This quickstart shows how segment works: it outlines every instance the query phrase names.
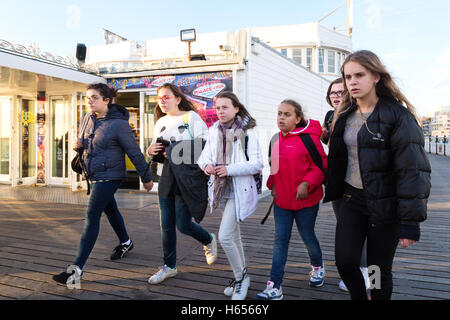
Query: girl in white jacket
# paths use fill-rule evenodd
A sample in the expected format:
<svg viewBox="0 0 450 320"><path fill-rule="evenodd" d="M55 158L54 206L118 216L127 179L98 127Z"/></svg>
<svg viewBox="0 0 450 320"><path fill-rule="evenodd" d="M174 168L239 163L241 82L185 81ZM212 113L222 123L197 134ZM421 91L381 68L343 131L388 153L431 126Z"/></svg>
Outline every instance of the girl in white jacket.
<svg viewBox="0 0 450 320"><path fill-rule="evenodd" d="M259 143L255 133L252 128L256 127L256 122L234 94L230 92L218 93L215 99L215 106L219 120L209 128L209 137L200 157L197 162L199 166L210 178L208 185L209 197L211 212L219 207L219 203L226 202L219 232L219 240L225 252L233 271L235 278L224 291L224 295L231 296L233 300L245 300L250 283L250 278L247 273L246 265L239 224L247 217L254 212L257 206L258 196L254 175L260 173L263 167L263 163Z"/></svg>

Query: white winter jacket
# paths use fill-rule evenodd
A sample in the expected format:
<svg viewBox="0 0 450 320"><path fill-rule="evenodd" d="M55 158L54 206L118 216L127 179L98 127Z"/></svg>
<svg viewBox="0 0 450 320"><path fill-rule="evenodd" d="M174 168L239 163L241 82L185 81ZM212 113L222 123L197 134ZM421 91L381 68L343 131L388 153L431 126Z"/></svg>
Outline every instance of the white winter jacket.
<svg viewBox="0 0 450 320"><path fill-rule="evenodd" d="M258 196L255 181L253 175L260 172L264 168L259 142L253 129L249 129L245 131L248 138L247 149L247 153L249 160L246 159L243 142L245 140L238 139L233 142L233 151L230 164L226 167L228 175L232 177L233 188L235 201L237 221L242 221L256 210L258 200ZM216 165L217 151L219 135L219 128L218 130L219 120L209 128L209 136L205 146L197 162L197 163L203 171L208 164ZM208 184L208 191L210 207L212 210L212 205L214 198L214 181L215 177L211 174Z"/></svg>

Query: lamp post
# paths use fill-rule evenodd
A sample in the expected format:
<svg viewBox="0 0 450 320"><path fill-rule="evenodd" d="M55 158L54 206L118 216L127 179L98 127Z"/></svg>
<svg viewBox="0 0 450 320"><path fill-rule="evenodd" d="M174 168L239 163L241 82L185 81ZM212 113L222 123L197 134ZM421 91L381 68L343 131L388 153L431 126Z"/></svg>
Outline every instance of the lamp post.
<svg viewBox="0 0 450 320"><path fill-rule="evenodd" d="M196 40L196 30L193 28L189 29L185 29L180 31L180 40L183 42L187 42L188 44L188 61L191 61L191 42L197 41Z"/></svg>
<svg viewBox="0 0 450 320"><path fill-rule="evenodd" d="M438 153L438 147L439 139L437 134L435 138L436 146L436 156Z"/></svg>
<svg viewBox="0 0 450 320"><path fill-rule="evenodd" d="M448 143L448 139L445 134L443 138L444 148L444 156L446 156L446 144Z"/></svg>

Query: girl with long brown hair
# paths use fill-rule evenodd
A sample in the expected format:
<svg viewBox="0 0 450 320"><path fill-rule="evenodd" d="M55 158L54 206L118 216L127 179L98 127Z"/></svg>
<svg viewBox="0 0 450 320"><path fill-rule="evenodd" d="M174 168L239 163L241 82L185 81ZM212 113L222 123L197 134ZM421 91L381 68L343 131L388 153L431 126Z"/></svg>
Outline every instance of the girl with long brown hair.
<svg viewBox="0 0 450 320"><path fill-rule="evenodd" d="M241 223L256 210L258 199L257 187L254 175L260 173L264 166L259 143L254 129L256 122L234 93L226 91L218 94L215 98L214 106L219 120L210 127L207 142L197 163L206 175L210 176L209 183L209 199L211 210L221 207L223 211L219 232L219 240L233 270L234 278L224 290L225 296L231 296L233 300L245 300L250 283L241 235L240 228Z"/></svg>
<svg viewBox="0 0 450 320"><path fill-rule="evenodd" d="M344 90L341 103L334 114L328 159L328 182L324 202L342 199L337 215L335 252L336 264L340 275L349 290L352 299L368 299L363 277L359 267L364 241L367 237L367 263L370 270L379 271L374 275L375 283L371 287L370 295L372 300L381 299L390 299L392 294L392 264L399 240L404 249L420 239L420 223L426 219L427 203L431 185L430 180L430 165L423 148L424 139L414 107L401 92L377 56L372 51L362 50L350 54L345 60L341 70L344 81Z"/></svg>
<svg viewBox="0 0 450 320"><path fill-rule="evenodd" d="M208 232L197 223L192 221L193 216L197 222L204 216L198 217L194 216L192 208L196 206L192 199L199 199L193 193L199 192L204 183L205 191L205 210L201 214L206 210L207 197L206 184L206 177L195 163L176 169L171 159L170 149L174 144L196 139L206 140L207 134L207 126L201 118L195 111L192 104L178 87L170 83L166 83L157 89L157 98L158 104L155 111L158 120L155 125L153 139L147 153L153 161L158 162L157 174L160 178L158 188L164 265L148 280L150 284L157 284L177 274L176 243L176 228L182 233L192 237L202 243L208 265L214 263L217 258L217 243L215 235ZM187 190L183 184L188 182L192 184ZM184 176L189 172L190 176Z"/></svg>

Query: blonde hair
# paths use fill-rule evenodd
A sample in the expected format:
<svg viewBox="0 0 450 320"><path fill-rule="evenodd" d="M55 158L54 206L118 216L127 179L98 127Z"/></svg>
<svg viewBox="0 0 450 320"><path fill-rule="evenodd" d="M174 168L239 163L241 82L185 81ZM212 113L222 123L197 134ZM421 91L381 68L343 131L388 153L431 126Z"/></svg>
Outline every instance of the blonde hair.
<svg viewBox="0 0 450 320"><path fill-rule="evenodd" d="M380 80L376 84L376 95L381 98L395 101L405 106L413 115L420 126L421 126L421 122L416 112L415 108L403 94L392 78L383 64L376 54L368 50L360 50L349 55L345 60L340 70L344 81L344 92L342 96L341 104L337 108L334 114L333 121L331 127L333 131L334 125L340 114L348 110L351 105L356 102L351 96L346 85L344 70L345 65L350 62L356 62L373 74L377 74L380 76Z"/></svg>

